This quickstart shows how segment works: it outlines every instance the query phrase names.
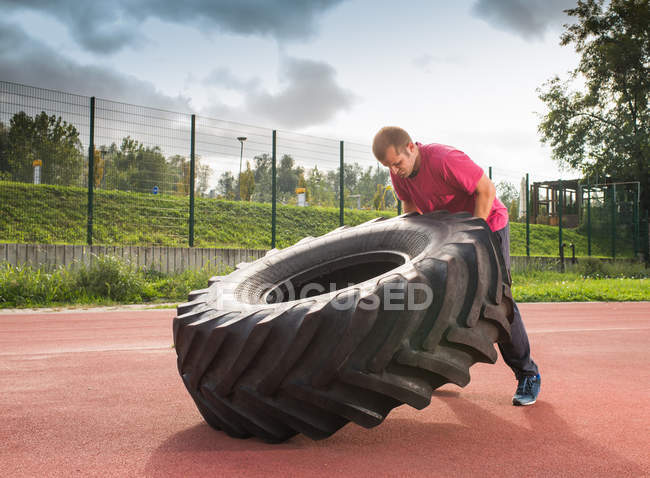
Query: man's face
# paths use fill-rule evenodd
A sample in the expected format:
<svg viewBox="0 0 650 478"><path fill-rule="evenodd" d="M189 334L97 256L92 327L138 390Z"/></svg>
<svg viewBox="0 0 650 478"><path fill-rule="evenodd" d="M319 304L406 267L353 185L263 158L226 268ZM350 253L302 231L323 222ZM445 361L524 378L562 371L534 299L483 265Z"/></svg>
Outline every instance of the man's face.
<svg viewBox="0 0 650 478"><path fill-rule="evenodd" d="M401 148L399 152L397 152L394 146L389 146L385 154L384 161L380 161L384 166L388 167L393 174L403 178L410 176L413 172L418 154L417 146L413 143L409 143L405 148Z"/></svg>

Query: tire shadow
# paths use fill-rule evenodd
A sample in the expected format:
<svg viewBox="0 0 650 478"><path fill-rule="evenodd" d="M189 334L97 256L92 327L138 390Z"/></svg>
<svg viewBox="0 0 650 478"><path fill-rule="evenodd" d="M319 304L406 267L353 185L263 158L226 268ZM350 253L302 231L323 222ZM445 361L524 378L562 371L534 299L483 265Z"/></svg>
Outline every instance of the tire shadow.
<svg viewBox="0 0 650 478"><path fill-rule="evenodd" d="M294 476L308 474L375 476L403 475L426 476L622 476L643 476L645 472L641 467L612 449L579 436L549 403L541 401L533 406L514 409L509 415L513 419L505 419L466 399L454 391L436 391L430 406L456 418L456 423L445 422L419 421L418 416L427 419L436 414L435 409L426 416L416 414L414 418L389 417L380 426L367 430L350 423L328 439L315 442L299 434L284 444L268 444L254 438L242 440L232 438L201 423L172 435L153 452L144 470L146 476L180 475L185 476L243 475L250 476Z"/></svg>

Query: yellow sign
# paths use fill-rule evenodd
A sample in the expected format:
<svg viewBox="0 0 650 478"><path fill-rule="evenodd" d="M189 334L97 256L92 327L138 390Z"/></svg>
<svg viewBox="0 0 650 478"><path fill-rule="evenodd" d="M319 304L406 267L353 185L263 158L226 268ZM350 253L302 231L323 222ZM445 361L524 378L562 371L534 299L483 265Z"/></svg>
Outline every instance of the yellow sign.
<svg viewBox="0 0 650 478"><path fill-rule="evenodd" d="M42 166L42 160L34 160L33 163L33 167Z"/></svg>
<svg viewBox="0 0 650 478"><path fill-rule="evenodd" d="M306 188L296 188L296 191L295 189L296 194L304 193L306 192Z"/></svg>

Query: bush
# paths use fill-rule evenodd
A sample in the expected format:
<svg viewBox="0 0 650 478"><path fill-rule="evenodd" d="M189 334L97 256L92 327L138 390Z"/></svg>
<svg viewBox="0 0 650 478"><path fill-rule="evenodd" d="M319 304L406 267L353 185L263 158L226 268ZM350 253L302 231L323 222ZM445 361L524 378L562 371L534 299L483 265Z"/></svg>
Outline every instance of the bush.
<svg viewBox="0 0 650 478"><path fill-rule="evenodd" d="M541 276L548 272L554 272L559 270L559 261L555 260L550 261L545 259L537 258L532 257L525 261L517 261L511 263L511 273L514 275L522 275L530 277L536 277Z"/></svg>
<svg viewBox="0 0 650 478"><path fill-rule="evenodd" d="M218 272L210 268L204 268L197 270L187 270L171 276L164 275L153 282L152 286L155 290L158 297L163 297L170 300L180 300L185 301L189 291L206 288L208 284L208 279ZM221 273L228 273L222 270Z"/></svg>
<svg viewBox="0 0 650 478"><path fill-rule="evenodd" d="M580 260L575 268L580 275L585 278L592 278L596 279L603 278L626 278L635 279L648 278L650 275L647 268L644 263L638 262L614 262L604 261L592 258L584 258Z"/></svg>
<svg viewBox="0 0 650 478"><path fill-rule="evenodd" d="M3 262L0 266L0 306L31 305L65 302L74 302L78 296L74 276L66 268L58 268L49 272L39 268L34 268L28 265L14 266Z"/></svg>
<svg viewBox="0 0 650 478"><path fill-rule="evenodd" d="M88 298L107 298L114 301L123 302L138 302L155 297L154 289L146 281L143 273L132 266L131 262L107 255L97 256L92 255L90 265L83 265L75 270L77 287L84 290Z"/></svg>
<svg viewBox="0 0 650 478"><path fill-rule="evenodd" d="M208 279L214 275L230 273L232 269L224 266L212 267L205 267L199 270L188 270L175 274L165 274L152 269L137 268L129 262L112 255L93 256L90 265L77 263L66 268L58 267L51 271L26 265L14 266L7 263L0 263L0 307L48 306L63 304L90 304L133 303L159 301L185 301L189 291L207 287Z"/></svg>

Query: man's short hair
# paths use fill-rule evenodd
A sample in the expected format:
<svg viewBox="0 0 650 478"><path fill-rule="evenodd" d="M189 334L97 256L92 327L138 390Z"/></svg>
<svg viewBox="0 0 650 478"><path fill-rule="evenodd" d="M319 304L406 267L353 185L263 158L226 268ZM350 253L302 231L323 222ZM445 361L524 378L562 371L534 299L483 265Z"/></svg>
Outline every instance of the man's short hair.
<svg viewBox="0 0 650 478"><path fill-rule="evenodd" d="M403 151L412 140L408 133L402 128L394 126L387 126L380 129L375 136L373 142L372 149L375 156L380 162L384 161L386 152L389 147L393 146L398 154Z"/></svg>

